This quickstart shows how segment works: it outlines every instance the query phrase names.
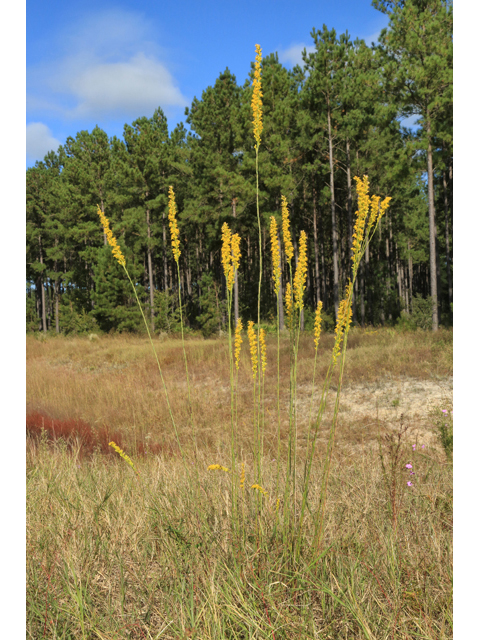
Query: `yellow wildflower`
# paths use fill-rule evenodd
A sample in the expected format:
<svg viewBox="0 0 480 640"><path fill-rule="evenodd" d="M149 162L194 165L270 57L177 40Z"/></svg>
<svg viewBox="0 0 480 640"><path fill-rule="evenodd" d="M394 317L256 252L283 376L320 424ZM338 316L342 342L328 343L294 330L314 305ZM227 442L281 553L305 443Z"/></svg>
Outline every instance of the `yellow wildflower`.
<svg viewBox="0 0 480 640"><path fill-rule="evenodd" d="M117 261L121 266L125 267L126 263L125 259L118 244L116 239L113 234L109 226L109 221L101 210L97 204L97 214L99 215L108 243L112 248L112 253Z"/></svg>
<svg viewBox="0 0 480 640"><path fill-rule="evenodd" d="M323 304L319 299L317 306L315 314L314 333L314 338L315 350L317 350L320 336L321 332L321 312Z"/></svg>
<svg viewBox="0 0 480 640"><path fill-rule="evenodd" d="M251 357L252 371L253 377L255 380L257 371L258 361L257 342L254 330L254 322L249 320L247 331L249 340Z"/></svg>
<svg viewBox="0 0 480 640"><path fill-rule="evenodd" d="M280 257L278 243L277 228L277 224L275 219L272 215L270 225L270 232L271 246L272 262L273 274L274 286L275 294L278 295L280 287L281 274L280 261Z"/></svg>
<svg viewBox="0 0 480 640"><path fill-rule="evenodd" d="M267 495L268 493L265 489L258 484L255 484L250 487L253 489L255 489L264 495Z"/></svg>
<svg viewBox="0 0 480 640"><path fill-rule="evenodd" d="M223 268L225 276L228 282L229 275L231 263L231 246L232 236L231 231L227 223L225 222L222 227L222 246L221 255Z"/></svg>
<svg viewBox="0 0 480 640"><path fill-rule="evenodd" d="M108 444L131 466L137 475L139 475L139 471L135 468L134 464L128 455L124 453L124 451L113 441L112 441Z"/></svg>
<svg viewBox="0 0 480 640"><path fill-rule="evenodd" d="M234 341L235 353L235 361L236 369L239 370L239 361L241 346L242 342L243 342L241 334L243 327L241 318L238 318L237 325L236 325Z"/></svg>
<svg viewBox="0 0 480 640"><path fill-rule="evenodd" d="M300 234L299 249L299 257L294 279L293 289L294 289L295 301L295 305L300 311L304 305L303 301L307 272L307 237L303 229Z"/></svg>
<svg viewBox="0 0 480 640"><path fill-rule="evenodd" d="M245 466L243 462L242 465L240 477L240 486L243 492L244 489L245 477Z"/></svg>
<svg viewBox="0 0 480 640"><path fill-rule="evenodd" d="M281 206L282 210L282 226L285 254L288 262L290 262L292 258L294 253L289 226L289 216L287 202L286 198L282 194L281 198L282 202Z"/></svg>
<svg viewBox="0 0 480 640"><path fill-rule="evenodd" d="M253 113L253 130L256 143L255 147L258 148L261 141L261 134L263 129L262 114L262 101L261 80L261 64L262 58L260 45L256 44L255 47L256 51L254 76L253 85L253 92L251 105Z"/></svg>
<svg viewBox="0 0 480 640"><path fill-rule="evenodd" d="M287 314L288 318L291 318L292 314L293 302L292 295L292 291L290 282L288 282L286 286L285 297L285 301Z"/></svg>
<svg viewBox="0 0 480 640"><path fill-rule="evenodd" d="M180 252L179 230L177 225L176 214L177 212L175 200L175 194L171 185L169 188L169 214L168 214L171 236L172 249L175 261L178 263Z"/></svg>
<svg viewBox="0 0 480 640"><path fill-rule="evenodd" d="M262 374L264 375L266 368L267 361L266 358L266 349L265 336L265 332L263 328L261 328L259 334L259 340L260 344L261 356Z"/></svg>
<svg viewBox="0 0 480 640"><path fill-rule="evenodd" d="M231 239L232 255L232 264L235 270L238 271L241 256L240 247L241 238L238 233L233 234Z"/></svg>
<svg viewBox="0 0 480 640"><path fill-rule="evenodd" d="M337 357L340 353L340 349L343 339L344 334L350 325L352 320L352 311L351 307L353 288L353 282L350 280L346 288L344 300L340 301L335 330L335 341L333 351L333 364L335 364Z"/></svg>
<svg viewBox="0 0 480 640"><path fill-rule="evenodd" d="M222 466L222 465L217 464L213 464L207 467L208 470L221 470L225 472L229 472L228 468Z"/></svg>

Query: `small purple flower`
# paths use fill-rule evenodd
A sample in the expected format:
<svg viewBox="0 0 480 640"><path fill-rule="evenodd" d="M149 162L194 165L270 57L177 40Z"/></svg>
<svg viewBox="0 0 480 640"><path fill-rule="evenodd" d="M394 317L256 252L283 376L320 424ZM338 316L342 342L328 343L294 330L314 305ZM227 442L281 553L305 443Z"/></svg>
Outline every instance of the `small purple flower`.
<svg viewBox="0 0 480 640"><path fill-rule="evenodd" d="M412 464L409 463L404 466L408 469L412 469Z"/></svg>
<svg viewBox="0 0 480 640"><path fill-rule="evenodd" d="M425 444L423 444L421 448L424 449L425 448Z"/></svg>
<svg viewBox="0 0 480 640"><path fill-rule="evenodd" d="M410 474L411 476L415 475L415 472L411 471Z"/></svg>
<svg viewBox="0 0 480 640"><path fill-rule="evenodd" d="M412 485L413 487L413 483L410 481L408 481L407 484L407 486L411 487Z"/></svg>
<svg viewBox="0 0 480 640"><path fill-rule="evenodd" d="M443 413L447 414L449 412L446 410L442 410Z"/></svg>
<svg viewBox="0 0 480 640"><path fill-rule="evenodd" d="M416 448L416 444L413 444L412 447L412 448L414 452Z"/></svg>

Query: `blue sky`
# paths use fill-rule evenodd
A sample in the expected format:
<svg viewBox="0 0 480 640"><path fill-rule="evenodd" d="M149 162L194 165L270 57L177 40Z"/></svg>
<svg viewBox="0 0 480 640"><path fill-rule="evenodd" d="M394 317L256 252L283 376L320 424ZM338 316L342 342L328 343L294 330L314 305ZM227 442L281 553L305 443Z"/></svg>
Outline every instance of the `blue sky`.
<svg viewBox="0 0 480 640"><path fill-rule="evenodd" d="M227 66L235 75L239 84L243 84L248 75L256 43L261 44L264 56L278 51L280 61L288 68L301 61L301 50L312 45L311 28L321 29L324 23L339 34L348 30L352 40L363 37L369 45L388 23L388 17L371 7L371 0L305 0L298 2L273 0L233 2L179 0L175 1L111 2L103 0L77 2L26 0L26 162L28 167L81 130L91 130L97 124L110 135L122 136L123 126L141 116L151 117L156 107L161 106L167 116L170 129L185 119L184 112L195 96L199 98L206 87L213 84L218 76Z"/></svg>

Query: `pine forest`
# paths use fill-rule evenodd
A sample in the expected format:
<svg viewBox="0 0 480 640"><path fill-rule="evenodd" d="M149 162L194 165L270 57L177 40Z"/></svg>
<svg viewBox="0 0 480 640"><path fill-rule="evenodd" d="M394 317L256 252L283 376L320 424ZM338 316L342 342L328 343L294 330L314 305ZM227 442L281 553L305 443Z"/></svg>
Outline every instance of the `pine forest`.
<svg viewBox="0 0 480 640"><path fill-rule="evenodd" d="M362 261L354 289L353 322L361 326L391 325L435 330L452 324L453 210L453 12L451 2L443 0L373 0L374 7L389 15L389 24L374 46L326 27L311 29L312 53L303 52L303 63L290 70L281 65L275 52L262 59L263 134L259 155L259 199L261 247L257 220L256 159L251 107L254 66L242 87L228 68L185 109L186 123L169 129L161 104L150 118L142 117L124 126L123 139L108 136L101 128L79 132L26 171L27 258L26 307L27 332L81 333L139 331L143 324L137 303L120 265L113 259L96 207L107 217L119 244L153 333L180 331L180 310L187 330L212 337L227 329L226 283L221 257L223 223L240 236L242 257L234 289L232 316L256 321L259 274L262 269L262 323L275 323L277 298L272 277L269 228L272 215L281 227L282 195L286 200L290 217L295 264L298 260L301 230L307 234L307 277L301 329L312 330L317 302L323 301L323 328L332 331L350 272L354 216L358 205L354 177L368 176L372 192L392 201ZM169 187L175 192L181 254L177 271L172 249L168 215ZM279 301L284 300L286 264L282 264ZM418 127L404 127L401 122L416 120ZM279 304L280 327L284 325L283 308Z"/></svg>

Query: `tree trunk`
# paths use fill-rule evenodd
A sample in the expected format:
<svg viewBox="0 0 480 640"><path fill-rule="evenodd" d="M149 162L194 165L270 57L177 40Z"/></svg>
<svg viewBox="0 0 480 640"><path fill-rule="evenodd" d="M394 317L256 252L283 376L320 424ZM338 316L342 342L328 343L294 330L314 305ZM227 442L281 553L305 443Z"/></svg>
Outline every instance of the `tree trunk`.
<svg viewBox="0 0 480 640"><path fill-rule="evenodd" d="M448 210L449 212L449 202L447 184L447 174L444 170L443 175L444 203L445 229L446 257L446 264L448 288L449 304L449 315L451 312L451 306L453 302L453 290L451 268L450 248L449 229Z"/></svg>
<svg viewBox="0 0 480 640"><path fill-rule="evenodd" d="M46 308L45 293L45 289L43 279L43 271L40 279L41 289L41 298L42 320L42 329L45 333L47 331ZM41 236L39 236L39 254L40 262L43 266L43 253L42 249Z"/></svg>
<svg viewBox="0 0 480 640"><path fill-rule="evenodd" d="M332 238L333 260L333 290L335 317L335 321L338 315L339 299L339 278L338 255L338 239L336 215L335 205L334 184L333 150L331 124L331 117L329 99L327 95L327 111L328 131L329 153L330 175L331 206L332 226Z"/></svg>
<svg viewBox="0 0 480 640"><path fill-rule="evenodd" d="M316 194L316 190L314 186L313 191L313 223L314 243L315 265L315 282L316 304L321 300L320 280L319 263L318 235L317 230L317 217Z"/></svg>
<svg viewBox="0 0 480 640"><path fill-rule="evenodd" d="M431 126L429 113L427 108L426 117L426 129L428 138L427 155L428 191L429 225L430 268L430 293L432 300L432 330L437 332L439 327L438 310L437 283L436 237L435 209L434 202L433 167L433 157L431 139Z"/></svg>

